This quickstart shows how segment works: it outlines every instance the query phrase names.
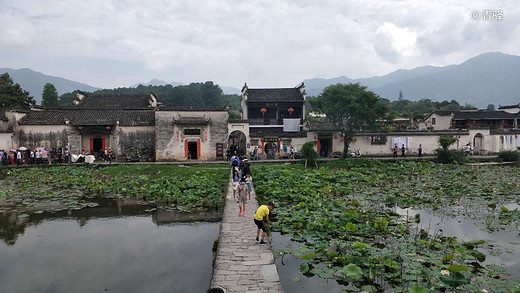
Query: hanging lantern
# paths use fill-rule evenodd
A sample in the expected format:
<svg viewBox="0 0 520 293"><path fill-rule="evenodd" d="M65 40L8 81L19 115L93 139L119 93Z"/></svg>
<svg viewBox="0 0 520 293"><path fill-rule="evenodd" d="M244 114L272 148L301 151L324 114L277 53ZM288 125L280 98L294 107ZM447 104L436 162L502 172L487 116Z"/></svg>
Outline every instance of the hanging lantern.
<svg viewBox="0 0 520 293"><path fill-rule="evenodd" d="M393 123L392 126L395 127L396 125L397 124Z"/></svg>
<svg viewBox="0 0 520 293"><path fill-rule="evenodd" d="M425 126L428 126L428 123L425 123Z"/></svg>
<svg viewBox="0 0 520 293"><path fill-rule="evenodd" d="M341 137L341 141L343 142L344 141L344 137Z"/></svg>
<svg viewBox="0 0 520 293"><path fill-rule="evenodd" d="M266 114L267 110L266 108L261 108L260 111L262 113L263 119L265 116L265 112Z"/></svg>
<svg viewBox="0 0 520 293"><path fill-rule="evenodd" d="M354 142L357 142L357 138L354 138Z"/></svg>
<svg viewBox="0 0 520 293"><path fill-rule="evenodd" d="M334 136L334 139L337 139L337 136Z"/></svg>
<svg viewBox="0 0 520 293"><path fill-rule="evenodd" d="M475 124L476 122L477 121L473 120L472 123Z"/></svg>
<svg viewBox="0 0 520 293"><path fill-rule="evenodd" d="M252 142L254 140L251 136L250 141Z"/></svg>
<svg viewBox="0 0 520 293"><path fill-rule="evenodd" d="M81 130L83 129L83 126L78 126L78 129Z"/></svg>
<svg viewBox="0 0 520 293"><path fill-rule="evenodd" d="M314 135L314 140L316 140L316 135Z"/></svg>
<svg viewBox="0 0 520 293"><path fill-rule="evenodd" d="M501 123L504 124L505 122L505 120L502 120Z"/></svg>
<svg viewBox="0 0 520 293"><path fill-rule="evenodd" d="M290 108L287 110L291 117L292 117L292 115L294 111L294 109L292 108Z"/></svg>
<svg viewBox="0 0 520 293"><path fill-rule="evenodd" d="M289 138L289 142L292 142L292 138Z"/></svg>
<svg viewBox="0 0 520 293"><path fill-rule="evenodd" d="M455 125L456 123L455 119L454 121L453 119L452 124Z"/></svg>
<svg viewBox="0 0 520 293"><path fill-rule="evenodd" d="M381 126L384 127L385 125L385 123L381 123Z"/></svg>
<svg viewBox="0 0 520 293"><path fill-rule="evenodd" d="M106 129L109 130L112 128L110 126L106 126Z"/></svg>

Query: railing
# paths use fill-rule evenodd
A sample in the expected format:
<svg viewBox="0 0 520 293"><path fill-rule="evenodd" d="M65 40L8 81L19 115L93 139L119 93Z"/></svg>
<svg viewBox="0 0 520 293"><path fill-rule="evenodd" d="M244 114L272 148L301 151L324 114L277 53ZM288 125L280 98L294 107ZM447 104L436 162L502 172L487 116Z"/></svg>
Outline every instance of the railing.
<svg viewBox="0 0 520 293"><path fill-rule="evenodd" d="M250 125L276 125L283 126L283 118L252 118L248 119Z"/></svg>

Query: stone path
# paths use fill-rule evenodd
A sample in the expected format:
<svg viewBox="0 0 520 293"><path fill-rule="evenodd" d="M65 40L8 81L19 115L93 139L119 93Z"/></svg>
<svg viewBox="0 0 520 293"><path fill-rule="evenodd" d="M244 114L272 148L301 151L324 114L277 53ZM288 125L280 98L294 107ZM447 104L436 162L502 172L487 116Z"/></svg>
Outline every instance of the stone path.
<svg viewBox="0 0 520 293"><path fill-rule="evenodd" d="M254 189L251 196L251 201L246 204L246 217L238 216L238 203L233 198L233 192L230 181L220 229L219 242L211 285L213 287L220 287L224 289L226 293L279 293L283 292L274 260L270 245L261 245L255 240L257 228L253 220L254 214L259 205L256 199Z"/></svg>

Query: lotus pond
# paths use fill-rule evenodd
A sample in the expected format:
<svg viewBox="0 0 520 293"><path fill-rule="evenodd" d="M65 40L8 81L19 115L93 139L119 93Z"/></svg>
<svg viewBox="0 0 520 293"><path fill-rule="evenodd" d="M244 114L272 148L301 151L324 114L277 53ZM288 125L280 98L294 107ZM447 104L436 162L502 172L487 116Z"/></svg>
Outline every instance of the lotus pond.
<svg viewBox="0 0 520 293"><path fill-rule="evenodd" d="M134 165L130 166L80 166L41 168L18 168L0 169L0 277L0 292L205 292L208 288L212 272L213 246L218 237L221 214L229 173L228 165L199 165L191 167L164 165Z"/></svg>
<svg viewBox="0 0 520 293"><path fill-rule="evenodd" d="M286 292L336 292L340 291L393 292L477 292L483 290L490 292L520 292L520 213L519 209L520 181L520 166L459 166L420 162L383 163L375 160L342 160L327 164L316 170L304 170L301 165L255 166L255 190L260 201L273 200L277 206L273 214L275 220L273 242L279 272ZM314 280L312 286L299 285L308 282L307 278Z"/></svg>

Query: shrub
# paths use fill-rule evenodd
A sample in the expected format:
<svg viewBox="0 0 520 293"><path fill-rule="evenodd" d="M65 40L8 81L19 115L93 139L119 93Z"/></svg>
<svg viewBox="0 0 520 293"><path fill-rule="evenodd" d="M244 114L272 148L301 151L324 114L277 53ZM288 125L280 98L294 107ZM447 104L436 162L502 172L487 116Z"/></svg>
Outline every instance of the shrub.
<svg viewBox="0 0 520 293"><path fill-rule="evenodd" d="M307 142L302 146L301 151L301 155L305 160L305 167L310 166L311 168L316 167L317 167L317 163L316 161L319 156L319 155L314 149L314 143L312 142Z"/></svg>
<svg viewBox="0 0 520 293"><path fill-rule="evenodd" d="M441 136L438 140L441 147L435 150L436 160L437 162L447 164L463 164L466 160L463 150L449 150L449 146L457 142L457 138L449 136Z"/></svg>
<svg viewBox="0 0 520 293"><path fill-rule="evenodd" d="M503 151L498 153L498 158L505 162L513 162L520 161L520 152L515 150L516 151L510 150L506 150L508 151Z"/></svg>

